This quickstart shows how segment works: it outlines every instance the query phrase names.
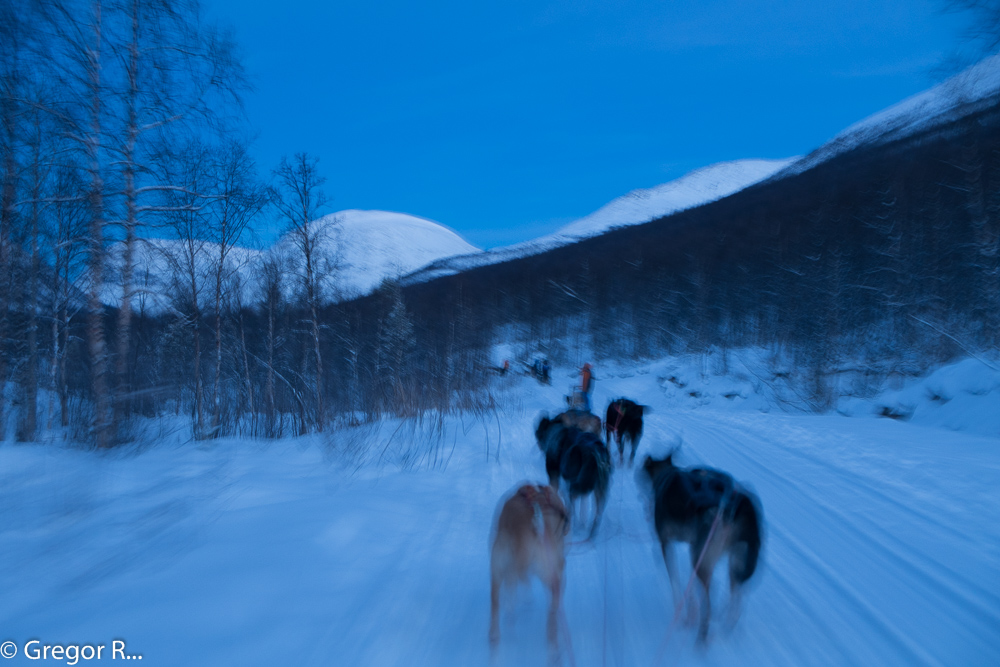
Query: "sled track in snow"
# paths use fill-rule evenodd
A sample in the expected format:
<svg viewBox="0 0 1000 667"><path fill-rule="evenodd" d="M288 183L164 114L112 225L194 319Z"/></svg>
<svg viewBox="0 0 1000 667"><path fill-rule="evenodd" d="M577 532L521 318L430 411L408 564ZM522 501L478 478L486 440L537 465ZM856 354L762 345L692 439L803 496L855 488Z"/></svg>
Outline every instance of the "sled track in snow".
<svg viewBox="0 0 1000 667"><path fill-rule="evenodd" d="M742 476L762 491L764 515L770 538L765 550L777 543L787 547L797 560L856 610L857 616L895 645L907 664L955 664L925 648L924 636L900 626L900 610L893 607L894 621L883 607L876 606L878 595L863 590L860 583L852 584L844 569L831 567L828 558L842 559L845 553L858 568L879 570L880 577L898 588L911 588L911 595L952 631L986 653L997 648L988 644L1000 625L1000 597L956 571L954 567L922 549L924 542L909 544L893 533L905 522L918 526L939 540L956 539L968 548L977 544L975 537L946 525L937 518L865 483L878 481L857 474L847 468L783 443L779 437L756 434L745 424L734 425L694 415L675 415L693 437L689 448L708 465L732 471L733 465L749 472ZM821 526L823 531L834 535L840 549L821 553L809 543L814 531L796 531L783 520L792 508L812 521L795 524ZM772 567L767 571L791 591L809 579ZM841 500L853 494L861 495L863 511L850 512L830 502L831 496ZM810 468L808 476L794 474L802 469L787 464L804 461ZM784 465L792 470L779 470Z"/></svg>
<svg viewBox="0 0 1000 667"><path fill-rule="evenodd" d="M782 478L749 455L743 449L733 446L739 440L728 434L717 441L727 447L728 452L753 466L764 475L792 486L815 506L835 520L834 525L853 533L859 541L875 540L882 543L882 553L910 572L935 587L938 594L959 596L970 608L1000 628L1000 597L970 581L946 563L936 560L920 551L916 551L864 514L851 516L835 507L815 493L811 493L801 482L794 479ZM874 492L876 496L925 521L940 526L938 521L880 492ZM825 465L815 457L808 456L757 435L747 435L758 444L771 444L791 454L800 455L819 465ZM852 483L856 490L872 490L855 480L850 479L849 473L834 466L826 466L835 471L845 480ZM960 536L965 541L975 542L970 536L953 530L949 526L947 533ZM989 601L993 606L973 597L973 590ZM711 427L702 431L707 434L711 432ZM947 578L940 576L939 572L946 574ZM861 530L863 524L868 530ZM716 428L717 435L722 429Z"/></svg>

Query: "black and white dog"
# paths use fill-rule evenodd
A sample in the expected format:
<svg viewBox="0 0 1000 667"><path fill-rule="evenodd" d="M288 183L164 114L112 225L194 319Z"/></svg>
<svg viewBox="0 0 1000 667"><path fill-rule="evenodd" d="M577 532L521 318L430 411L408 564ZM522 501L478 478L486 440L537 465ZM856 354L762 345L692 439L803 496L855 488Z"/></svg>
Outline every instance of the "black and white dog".
<svg viewBox="0 0 1000 667"><path fill-rule="evenodd" d="M706 468L681 469L673 465L672 454L660 461L646 456L640 475L645 475L652 484L654 523L671 584L675 605L682 603L672 552L671 542L689 543L692 565L701 584L702 599L698 638L702 643L707 639L710 609L709 588L715 564L726 553L729 557L730 603L734 618L739 609L741 586L755 573L761 548L763 517L758 499L723 472Z"/></svg>
<svg viewBox="0 0 1000 667"><path fill-rule="evenodd" d="M611 471L610 453L598 435L566 425L559 421L542 417L536 429L536 437L539 448L545 456L545 463L550 485L558 490L560 479L566 481L571 514L578 498L593 494L595 503L595 514L590 533L591 538L596 534L607 500Z"/></svg>
<svg viewBox="0 0 1000 667"><path fill-rule="evenodd" d="M633 464L636 452L643 429L643 414L649 410L647 406L638 404L628 398L620 398L611 402L608 406L604 425L606 441L610 447L612 435L614 435L620 457L620 463L624 464L624 441L628 440L631 446L631 451L629 465Z"/></svg>

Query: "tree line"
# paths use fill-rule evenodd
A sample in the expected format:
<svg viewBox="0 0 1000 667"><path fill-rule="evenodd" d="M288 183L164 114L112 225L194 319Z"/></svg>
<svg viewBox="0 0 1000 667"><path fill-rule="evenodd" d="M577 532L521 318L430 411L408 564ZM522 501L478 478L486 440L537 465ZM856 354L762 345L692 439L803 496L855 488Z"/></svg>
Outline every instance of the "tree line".
<svg viewBox="0 0 1000 667"><path fill-rule="evenodd" d="M238 428L271 435L324 427L325 363L321 341L327 326L320 318L336 263L330 249L330 225L317 222L326 200L317 158L302 153L282 160L268 177L262 176L250 153L241 103L248 84L236 43L225 31L205 20L197 0L0 0L0 438L11 429L26 442L54 429L105 448L130 438L135 415L189 414L196 438L206 438ZM287 231L279 251L251 252L255 228L277 218ZM302 358L288 352L293 339L310 353Z"/></svg>

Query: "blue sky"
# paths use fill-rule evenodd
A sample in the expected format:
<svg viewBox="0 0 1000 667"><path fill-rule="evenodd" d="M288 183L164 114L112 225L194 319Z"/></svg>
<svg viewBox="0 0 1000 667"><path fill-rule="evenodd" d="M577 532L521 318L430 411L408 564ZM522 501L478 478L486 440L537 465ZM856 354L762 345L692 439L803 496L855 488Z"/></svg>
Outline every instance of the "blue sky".
<svg viewBox="0 0 1000 667"><path fill-rule="evenodd" d="M263 170L270 170L284 154L306 151L319 157L332 211L353 208L400 211L440 221L483 248L506 244L545 234L632 189L664 183L703 165L742 157L781 158L810 151L853 122L932 85L948 73L940 66L955 48L964 18L940 12L942 3L928 0L658 0L511 0L334 1L308 0L256 3L239 0L204 0L210 16L234 28L256 88L247 99L247 117L259 135L254 149Z"/></svg>

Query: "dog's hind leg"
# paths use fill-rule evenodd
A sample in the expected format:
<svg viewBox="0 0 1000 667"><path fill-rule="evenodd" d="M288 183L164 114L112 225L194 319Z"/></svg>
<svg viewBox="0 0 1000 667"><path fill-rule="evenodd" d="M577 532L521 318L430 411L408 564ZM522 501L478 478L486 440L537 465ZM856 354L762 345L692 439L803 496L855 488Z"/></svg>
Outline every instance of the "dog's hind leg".
<svg viewBox="0 0 1000 667"><path fill-rule="evenodd" d="M702 598L700 606L700 620L697 641L703 644L707 641L709 622L711 612L710 589L712 574L716 559L710 558L707 553L696 571L698 579L701 583Z"/></svg>
<svg viewBox="0 0 1000 667"><path fill-rule="evenodd" d="M726 619L727 629L731 630L739 619L742 607L742 583L746 580L746 575L749 546L746 542L738 542L729 548L729 583L730 593Z"/></svg>
<svg viewBox="0 0 1000 667"><path fill-rule="evenodd" d="M607 489L599 486L594 492L594 507L595 505L594 519L588 539L593 539L595 536L603 515L607 499Z"/></svg>
<svg viewBox="0 0 1000 667"><path fill-rule="evenodd" d="M499 642L499 603L501 582L498 576L494 572L491 576L491 606L490 619L489 642L492 649L495 649Z"/></svg>
<svg viewBox="0 0 1000 667"><path fill-rule="evenodd" d="M724 628L726 632L732 631L735 627L740 617L742 609L742 585L731 581L730 584L730 596L724 618Z"/></svg>
<svg viewBox="0 0 1000 667"><path fill-rule="evenodd" d="M567 519L571 529L575 526L581 514L577 501L578 497L567 488L564 495L561 494L567 514Z"/></svg>
<svg viewBox="0 0 1000 667"><path fill-rule="evenodd" d="M561 598L561 574L557 572L553 572L550 578L549 585L551 600L547 623L547 637L550 649L558 654L558 622L560 610Z"/></svg>
<svg viewBox="0 0 1000 667"><path fill-rule="evenodd" d="M549 480L549 485L557 491L559 490L560 470L560 461L558 457L554 457L546 456L546 470Z"/></svg>
<svg viewBox="0 0 1000 667"><path fill-rule="evenodd" d="M675 613L680 611L677 607L682 603L681 596L682 594L679 588L679 581L677 573L673 545L669 542L661 538L661 551L666 568L671 589L673 605L674 603Z"/></svg>

